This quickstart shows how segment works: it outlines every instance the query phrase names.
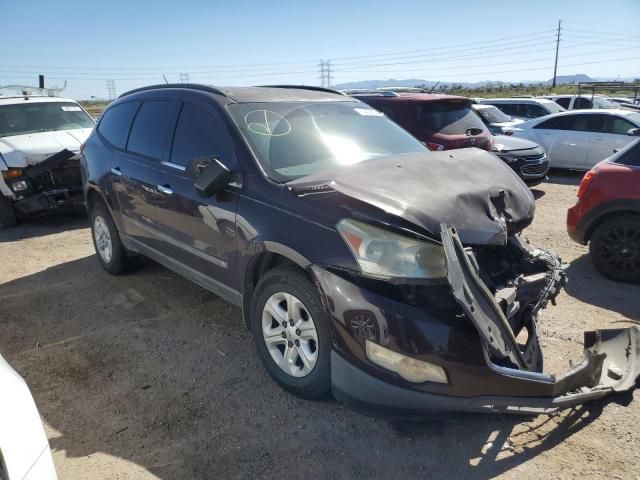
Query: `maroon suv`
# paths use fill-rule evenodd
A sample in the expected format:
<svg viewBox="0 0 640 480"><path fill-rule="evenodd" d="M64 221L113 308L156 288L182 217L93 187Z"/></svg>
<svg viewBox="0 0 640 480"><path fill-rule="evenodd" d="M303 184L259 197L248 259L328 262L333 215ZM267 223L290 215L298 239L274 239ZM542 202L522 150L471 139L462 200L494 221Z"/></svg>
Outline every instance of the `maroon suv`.
<svg viewBox="0 0 640 480"><path fill-rule="evenodd" d="M477 147L491 152L492 146L492 135L484 124L471 108L472 100L464 97L438 94L416 93L372 92L352 95L356 98L383 112L390 118L407 130L414 136L425 143L429 149L435 151L471 147Z"/></svg>

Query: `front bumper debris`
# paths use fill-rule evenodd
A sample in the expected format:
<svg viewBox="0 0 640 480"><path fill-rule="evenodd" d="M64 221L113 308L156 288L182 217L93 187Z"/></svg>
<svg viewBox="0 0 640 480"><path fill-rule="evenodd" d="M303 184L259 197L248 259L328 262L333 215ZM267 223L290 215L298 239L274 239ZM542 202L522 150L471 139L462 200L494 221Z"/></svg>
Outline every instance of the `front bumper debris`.
<svg viewBox="0 0 640 480"><path fill-rule="evenodd" d="M14 181L25 181L29 188L25 191L17 192L14 202L14 207L21 215L25 216L84 204L80 174L80 167L77 156L72 152L65 149L37 164L26 168L23 176L14 179Z"/></svg>
<svg viewBox="0 0 640 480"><path fill-rule="evenodd" d="M363 280L356 274L313 265L311 271L321 292L324 306L333 320L332 384L335 397L357 410L375 415L386 414L412 418L437 410L475 411L538 414L568 408L617 392L633 390L640 375L640 327L584 332L584 360L560 376L543 372L541 347L536 325L539 312L557 296L565 281L564 267L556 256L523 244L516 238L510 238L510 249L519 259L518 276L494 274L487 261L485 247L465 248L454 229L442 224L441 231L448 267L448 284L431 288L436 293L419 302L411 289L403 293L402 286L377 284ZM447 372L448 384L411 383L369 361L362 347L367 339L405 355L442 367ZM526 341L520 340L522 330L527 330ZM494 251L504 252L505 246Z"/></svg>

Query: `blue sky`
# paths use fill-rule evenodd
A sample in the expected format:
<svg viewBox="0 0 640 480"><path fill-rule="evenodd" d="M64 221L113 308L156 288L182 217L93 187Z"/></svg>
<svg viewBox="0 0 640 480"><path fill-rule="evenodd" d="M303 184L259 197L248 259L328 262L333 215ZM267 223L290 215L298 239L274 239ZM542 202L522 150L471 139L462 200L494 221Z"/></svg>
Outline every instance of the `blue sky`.
<svg viewBox="0 0 640 480"><path fill-rule="evenodd" d="M65 1L52 2L4 0L0 6L1 17L0 42L4 47L0 62L0 84L37 84L37 73L45 73L48 85L61 85L68 80L65 95L80 99L107 96L106 79L115 79L117 94L138 86L163 82L163 72L169 81L179 81L179 73L188 73L190 81L221 85L246 85L271 83L318 84L318 65L321 59L332 60L334 83L367 79L414 78L443 81L518 80L547 80L553 75L554 31L560 18L563 24L558 74L585 73L594 77L640 76L640 0L484 1L334 1L176 1L111 0L107 2Z"/></svg>

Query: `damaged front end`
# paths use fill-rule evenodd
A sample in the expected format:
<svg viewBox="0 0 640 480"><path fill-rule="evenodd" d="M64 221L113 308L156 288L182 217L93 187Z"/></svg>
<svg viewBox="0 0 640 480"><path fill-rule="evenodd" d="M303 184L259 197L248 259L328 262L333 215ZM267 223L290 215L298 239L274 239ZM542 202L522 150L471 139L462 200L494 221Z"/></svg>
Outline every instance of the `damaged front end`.
<svg viewBox="0 0 640 480"><path fill-rule="evenodd" d="M488 365L501 375L525 378L539 383L539 396L504 398L482 406L491 410L531 412L547 412L580 404L616 391L633 389L640 374L640 329L635 327L584 332L584 360L569 371L558 376L543 373L543 357L537 329L538 314L548 301L552 302L566 281L564 270L558 258L549 252L529 247L516 237L510 237L507 247L513 257L508 263L503 254L495 257L490 247L472 249L463 247L455 228L442 224L441 234L448 265L448 278L454 296L479 333L485 350ZM518 336L526 330L526 341L518 342Z"/></svg>
<svg viewBox="0 0 640 480"><path fill-rule="evenodd" d="M80 172L80 167L77 155L68 150L64 149L40 162L27 167L10 169L4 179L13 194L13 207L21 216L26 216L83 204L83 199Z"/></svg>

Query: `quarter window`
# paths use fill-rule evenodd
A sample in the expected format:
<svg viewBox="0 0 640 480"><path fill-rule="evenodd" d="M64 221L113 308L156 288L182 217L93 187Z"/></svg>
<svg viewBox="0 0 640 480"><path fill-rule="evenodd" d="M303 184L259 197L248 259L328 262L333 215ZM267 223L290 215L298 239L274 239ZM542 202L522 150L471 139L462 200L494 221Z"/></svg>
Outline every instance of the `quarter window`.
<svg viewBox="0 0 640 480"><path fill-rule="evenodd" d="M171 101L155 100L150 100L143 103L138 112L134 120L127 145L127 150L131 152L139 154L158 160L163 158L164 151L167 144L169 133L172 123L174 109L174 105Z"/></svg>
<svg viewBox="0 0 640 480"><path fill-rule="evenodd" d="M98 130L103 137L110 143L118 148L123 149L126 143L127 137L131 124L133 118L141 102L128 102L113 106L104 113L98 126Z"/></svg>

